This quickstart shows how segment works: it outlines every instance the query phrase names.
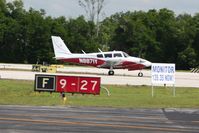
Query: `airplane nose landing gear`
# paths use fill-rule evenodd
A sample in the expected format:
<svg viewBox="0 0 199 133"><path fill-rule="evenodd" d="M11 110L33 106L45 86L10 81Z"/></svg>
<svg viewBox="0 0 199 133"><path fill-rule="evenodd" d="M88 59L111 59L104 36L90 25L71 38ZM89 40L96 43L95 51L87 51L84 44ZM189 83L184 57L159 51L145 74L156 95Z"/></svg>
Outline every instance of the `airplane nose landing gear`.
<svg viewBox="0 0 199 133"><path fill-rule="evenodd" d="M109 70L108 75L114 75L113 66L111 66Z"/></svg>
<svg viewBox="0 0 199 133"><path fill-rule="evenodd" d="M139 72L138 75L138 77L143 77L143 73L141 72Z"/></svg>
<svg viewBox="0 0 199 133"><path fill-rule="evenodd" d="M114 75L114 71L113 70L109 70L108 75Z"/></svg>

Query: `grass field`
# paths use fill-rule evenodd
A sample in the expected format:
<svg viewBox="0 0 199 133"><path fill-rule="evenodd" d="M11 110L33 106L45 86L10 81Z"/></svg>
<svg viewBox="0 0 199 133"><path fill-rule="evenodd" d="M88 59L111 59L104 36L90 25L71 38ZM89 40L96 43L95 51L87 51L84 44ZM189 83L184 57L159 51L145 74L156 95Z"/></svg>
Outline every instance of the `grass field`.
<svg viewBox="0 0 199 133"><path fill-rule="evenodd" d="M72 96L71 94L66 94L67 98L66 104L64 103L59 93L55 93L51 94L47 92L37 93L33 91L34 85L33 81L9 80L0 80L0 105L24 105L55 106L59 105L64 106L95 106L110 107L133 108L177 108L199 108L199 88L176 88L176 97L173 97L172 92L172 88L156 87L154 88L155 94L153 98L151 96L151 86L110 86L106 85L104 86L110 90L111 96L107 96L106 90L101 89L101 94L98 96L90 95L86 95L76 94Z"/></svg>

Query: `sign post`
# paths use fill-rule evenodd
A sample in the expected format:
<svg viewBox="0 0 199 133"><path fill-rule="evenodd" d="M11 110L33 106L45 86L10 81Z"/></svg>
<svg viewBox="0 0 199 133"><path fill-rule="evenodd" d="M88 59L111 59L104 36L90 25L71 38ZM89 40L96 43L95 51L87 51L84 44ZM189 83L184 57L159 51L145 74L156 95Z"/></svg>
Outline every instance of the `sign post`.
<svg viewBox="0 0 199 133"><path fill-rule="evenodd" d="M154 90L153 85L156 84L164 84L164 85L168 84L172 84L173 86L173 95L174 97L176 93L175 92L175 64L159 63L152 63L151 70L151 74L152 90L152 98L154 95Z"/></svg>

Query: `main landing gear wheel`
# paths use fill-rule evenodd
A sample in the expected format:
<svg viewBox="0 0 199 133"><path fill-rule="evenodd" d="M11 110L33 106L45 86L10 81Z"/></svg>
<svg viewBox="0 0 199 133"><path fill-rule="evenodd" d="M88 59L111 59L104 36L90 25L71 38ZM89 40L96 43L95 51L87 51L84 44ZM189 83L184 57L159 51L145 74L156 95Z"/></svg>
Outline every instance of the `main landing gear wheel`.
<svg viewBox="0 0 199 133"><path fill-rule="evenodd" d="M138 75L138 77L143 77L143 73L141 72L139 72Z"/></svg>
<svg viewBox="0 0 199 133"><path fill-rule="evenodd" d="M111 69L108 73L108 75L114 75L114 71L112 70Z"/></svg>

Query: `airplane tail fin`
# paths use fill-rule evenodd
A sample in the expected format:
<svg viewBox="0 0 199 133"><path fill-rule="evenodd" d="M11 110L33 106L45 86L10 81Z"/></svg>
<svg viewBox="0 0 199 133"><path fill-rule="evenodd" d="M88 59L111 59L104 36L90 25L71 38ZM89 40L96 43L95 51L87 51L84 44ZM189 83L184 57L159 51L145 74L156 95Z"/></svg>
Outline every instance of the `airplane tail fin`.
<svg viewBox="0 0 199 133"><path fill-rule="evenodd" d="M64 57L64 55L72 54L65 44L63 40L58 36L51 36L54 50L55 56L55 58Z"/></svg>

